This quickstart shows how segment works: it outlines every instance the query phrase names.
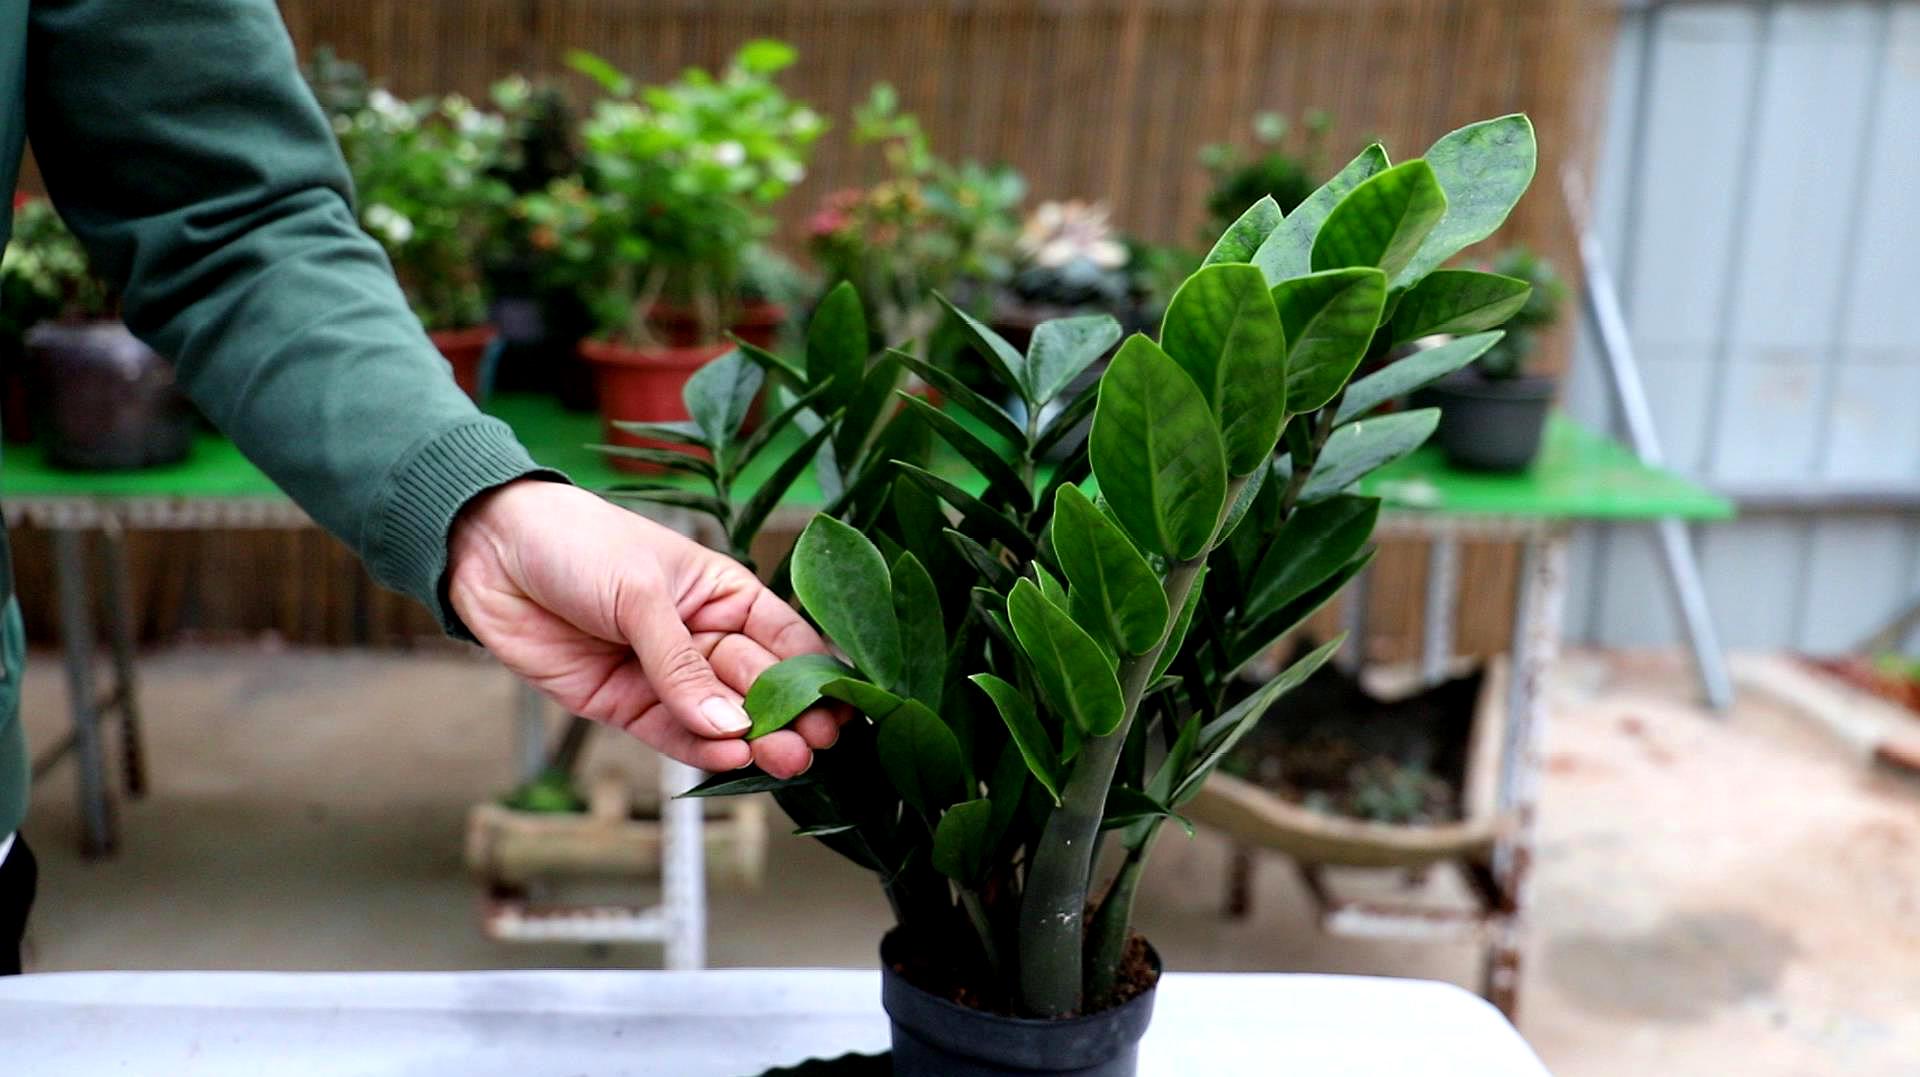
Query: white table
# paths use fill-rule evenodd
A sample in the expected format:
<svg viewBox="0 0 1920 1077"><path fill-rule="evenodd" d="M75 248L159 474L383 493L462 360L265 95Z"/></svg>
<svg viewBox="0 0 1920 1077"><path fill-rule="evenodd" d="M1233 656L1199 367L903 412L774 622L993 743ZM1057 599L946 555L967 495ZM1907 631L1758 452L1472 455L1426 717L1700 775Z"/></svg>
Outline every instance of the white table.
<svg viewBox="0 0 1920 1077"><path fill-rule="evenodd" d="M55 973L0 980L0 1071L38 1077L132 1073L298 1077L302 1075L636 1075L737 1077L815 1057L885 1050L889 1039L876 972L843 970L725 970L693 972L277 973ZM1546 1070L1508 1022L1490 1004L1455 986L1422 981L1315 975L1175 973L1164 979L1142 1053L1141 1074L1266 1074L1542 1077Z"/></svg>

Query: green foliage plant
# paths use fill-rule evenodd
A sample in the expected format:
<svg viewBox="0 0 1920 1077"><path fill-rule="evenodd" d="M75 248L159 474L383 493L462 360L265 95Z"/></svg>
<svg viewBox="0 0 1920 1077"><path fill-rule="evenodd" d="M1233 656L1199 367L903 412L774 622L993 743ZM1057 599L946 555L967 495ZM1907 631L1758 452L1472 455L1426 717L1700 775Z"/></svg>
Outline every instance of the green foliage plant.
<svg viewBox="0 0 1920 1077"><path fill-rule="evenodd" d="M1568 295L1568 287L1551 261L1524 247L1512 247L1497 255L1487 267L1490 272L1527 285L1531 289L1505 324L1506 336L1481 359L1474 369L1483 377L1499 380L1516 378L1529 373L1536 355L1539 337L1557 324Z"/></svg>
<svg viewBox="0 0 1920 1077"><path fill-rule="evenodd" d="M1434 410L1374 415L1380 405L1474 360L1496 341L1503 305L1487 306L1477 275L1436 277L1435 268L1498 229L1534 175L1534 132L1523 115L1468 126L1397 167L1373 145L1288 215L1263 198L1231 225L1172 299L1158 334L1128 337L1104 314L1043 323L1023 353L957 307L948 313L1023 417L947 378L945 409L898 390L906 376L934 369L906 351L869 352L864 309L851 285L833 289L811 321L803 359L743 349L707 368L687 389L691 422L641 431L708 453L679 466L705 488L666 481L624 494L710 512L743 552L790 478L811 465L827 501L771 576L821 628L840 654L792 659L768 670L746 696L754 737L781 727L824 698L859 712L806 774L784 781L750 770L715 776L696 791L708 796L771 790L801 830L878 875L910 950L956 978L987 1008L1057 1018L1113 1004L1129 948L1132 899L1151 845L1252 725L1335 651L1335 640L1257 686L1241 681L1256 659L1333 597L1366 562L1378 502L1350 491L1370 471L1417 448L1435 426ZM1353 381L1357 366L1441 324L1456 340ZM773 422L743 436L744 405L768 378L786 386ZM1036 416L1118 341L1104 376L1043 426ZM1057 439L1091 413L1088 443L1057 467L1041 465ZM734 496L740 473L763 453L776 474L751 497Z"/></svg>
<svg viewBox="0 0 1920 1077"><path fill-rule="evenodd" d="M0 259L0 340L17 349L27 330L37 322L89 320L117 317L117 300L109 286L90 271L87 253L48 201L43 199L21 200L14 209L12 234Z"/></svg>
<svg viewBox="0 0 1920 1077"><path fill-rule="evenodd" d="M694 313L706 339L720 339L738 303L746 257L773 226L768 209L804 178L811 147L826 128L816 111L788 97L775 80L796 58L789 44L758 39L742 46L718 75L693 67L665 86L639 86L602 59L582 51L571 54L569 64L598 83L603 93L581 128L583 181L597 202L591 248L600 252L586 297L603 337L634 343L649 343L655 303L670 302Z"/></svg>

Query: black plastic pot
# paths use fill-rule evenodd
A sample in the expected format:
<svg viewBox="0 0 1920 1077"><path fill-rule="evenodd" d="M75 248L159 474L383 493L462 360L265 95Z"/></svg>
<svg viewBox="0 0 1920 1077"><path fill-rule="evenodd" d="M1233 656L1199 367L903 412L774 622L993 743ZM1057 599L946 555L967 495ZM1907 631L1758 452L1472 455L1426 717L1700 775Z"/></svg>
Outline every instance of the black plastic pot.
<svg viewBox="0 0 1920 1077"><path fill-rule="evenodd" d="M490 305L489 320L499 331L503 346L493 385L495 392L536 392L556 396L569 410L592 411L595 405L593 378L590 369L577 357L576 344L587 332L588 318L577 297L564 294L537 296L522 291L498 293Z"/></svg>
<svg viewBox="0 0 1920 1077"><path fill-rule="evenodd" d="M175 462L189 454L196 425L196 413L176 386L172 366L135 337L120 322L42 323L28 332L27 346L35 399L35 425L50 464L59 467L82 470L133 469Z"/></svg>
<svg viewBox="0 0 1920 1077"><path fill-rule="evenodd" d="M1150 1022L1156 989L1151 988L1117 1007L1083 1016L1056 1021L1002 1016L968 1008L915 987L893 967L899 932L892 932L882 941L883 1005L892 1022L893 1073L898 1077L1041 1077L1135 1077L1138 1045ZM1159 956L1148 948L1157 975L1160 968Z"/></svg>
<svg viewBox="0 0 1920 1077"><path fill-rule="evenodd" d="M1416 406L1442 408L1435 438L1452 464L1465 469L1500 472L1525 471L1539 454L1546 419L1556 393L1557 381L1544 377L1522 377L1507 379L1487 379L1469 371L1441 380L1415 395Z"/></svg>

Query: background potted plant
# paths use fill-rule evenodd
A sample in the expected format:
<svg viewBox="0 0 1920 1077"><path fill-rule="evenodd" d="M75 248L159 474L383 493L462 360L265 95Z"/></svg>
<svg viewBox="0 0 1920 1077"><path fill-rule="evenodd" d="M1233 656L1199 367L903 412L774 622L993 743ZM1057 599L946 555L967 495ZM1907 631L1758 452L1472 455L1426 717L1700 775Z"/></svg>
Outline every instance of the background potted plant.
<svg viewBox="0 0 1920 1077"><path fill-rule="evenodd" d="M1309 109L1303 118L1304 139L1297 150L1285 145L1293 126L1285 115L1267 112L1256 117L1253 126L1259 150L1251 156L1232 142L1211 144L1201 150L1201 161L1214 182L1207 199L1209 237L1227 227L1262 197L1272 197L1284 215L1289 214L1316 190L1325 177L1324 142L1333 121L1323 109Z"/></svg>
<svg viewBox="0 0 1920 1077"><path fill-rule="evenodd" d="M449 363L457 383L476 400L482 397L482 361L495 330L488 324L483 254L511 191L496 171L506 133L504 118L457 95L406 102L377 86L361 92L353 85L359 69L330 58L308 69L323 102L334 108L331 119L354 182L359 221L386 252L409 305Z"/></svg>
<svg viewBox="0 0 1920 1077"><path fill-rule="evenodd" d="M1509 283L1504 286L1514 293L1526 285L1524 296L1506 323L1507 336L1473 367L1425 388L1419 402L1443 409L1436 439L1452 464L1464 468L1501 472L1521 471L1529 467L1539 453L1547 415L1558 390L1557 377L1534 372L1540 336L1556 324L1568 293L1566 285L1549 261L1524 248L1511 248L1494 259L1488 268ZM1503 302L1516 302L1510 293Z"/></svg>
<svg viewBox="0 0 1920 1077"><path fill-rule="evenodd" d="M1529 121L1514 115L1453 132L1420 159L1392 167L1374 145L1286 217L1266 198L1233 223L1174 297L1158 334L1127 337L1101 379L1043 426L1042 410L1121 335L1111 317L1046 322L1023 352L956 307L947 308L997 384L1023 401L1025 421L908 351L872 354L857 291L844 283L824 298L809 328L803 362L745 349L705 369L687 391L693 421L673 431L689 451L676 466L711 488L641 484L620 494L712 513L736 552L746 551L785 486L811 465L829 501L770 577L794 596L845 657L807 656L772 667L746 695L753 737L778 729L824 698L859 712L805 775L781 781L749 770L716 776L695 791L706 796L771 790L801 830L879 876L898 923L882 942L883 1004L894 1021L894 1073L1128 1073L1150 1015L1159 959L1130 929L1132 897L1154 839L1272 704L1333 654L1336 640L1256 686L1240 677L1365 566L1377 502L1347 492L1367 472L1420 446L1439 417L1431 410L1372 417L1379 406L1471 362L1499 337L1488 330L1513 309L1482 301L1502 277L1435 267L1495 231L1531 181L1536 154ZM738 425L766 373L756 362L803 387L761 431L743 438ZM1476 334L1348 382L1362 361L1442 326ZM1053 442L1091 411L1089 443L1049 472L1038 465ZM736 503L735 477L763 452L779 457L768 484ZM946 390L950 412L899 390L909 372L931 377ZM797 443L768 434L792 423L808 434Z"/></svg>
<svg viewBox="0 0 1920 1077"><path fill-rule="evenodd" d="M934 294L949 295L976 316L986 317L998 288L1011 275L1020 223L1016 212L1027 190L1022 176L1008 165L986 166L970 160L955 165L936 155L916 116L900 110L895 89L881 82L855 113L854 142L879 148L885 176L868 187L843 189L827 196L808 222L809 251L829 281L852 281L869 313L876 347L883 343L912 347L938 365L946 366L962 348L957 335L942 336L943 314Z"/></svg>
<svg viewBox="0 0 1920 1077"><path fill-rule="evenodd" d="M26 379L35 428L50 462L61 467L96 470L145 467L178 461L190 452L196 415L176 386L171 366L128 331L118 316L118 298L108 284L90 273L87 254L47 201L30 199L15 207L13 232L0 261L0 332L16 354L24 346Z"/></svg>
<svg viewBox="0 0 1920 1077"><path fill-rule="evenodd" d="M582 129L584 176L600 205L596 230L600 274L586 292L596 331L581 352L595 367L602 416L611 421L671 422L686 419L681 392L693 372L728 349L727 332L760 337L781 319L745 296L746 261L773 225L767 209L804 177L809 149L825 127L815 111L786 97L774 80L796 57L785 43L761 39L742 46L719 77L693 68L669 85L641 89L599 58L576 52L570 62L606 91ZM610 425L608 438L625 445L645 442Z"/></svg>

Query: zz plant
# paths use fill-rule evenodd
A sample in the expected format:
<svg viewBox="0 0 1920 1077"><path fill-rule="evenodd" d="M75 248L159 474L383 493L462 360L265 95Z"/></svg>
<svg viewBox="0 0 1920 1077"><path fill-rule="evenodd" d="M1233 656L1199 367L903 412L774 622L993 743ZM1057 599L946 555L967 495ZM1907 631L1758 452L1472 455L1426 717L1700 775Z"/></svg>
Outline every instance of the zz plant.
<svg viewBox="0 0 1920 1077"><path fill-rule="evenodd" d="M644 430L705 452L658 456L711 491L665 480L624 494L712 513L743 555L775 500L810 463L827 501L774 574L845 656L794 658L764 673L745 699L755 736L777 729L823 698L859 713L807 774L786 781L750 771L715 776L695 791L702 796L770 791L808 834L878 875L925 986L1000 1012L1052 1018L1099 1009L1126 997L1132 899L1154 839L1273 702L1331 657L1336 640L1259 685L1243 681L1256 658L1334 596L1367 561L1378 501L1348 492L1365 474L1421 445L1436 424L1432 409L1374 416L1382 405L1471 362L1500 339L1494 329L1527 299L1524 282L1441 265L1501 226L1535 172L1534 132L1524 115L1469 125L1399 166L1374 144L1286 216L1268 197L1237 219L1171 301L1157 340L1095 315L1041 324L1024 355L962 310L947 308L999 384L1023 402L1025 419L901 349L870 357L864 313L851 286L832 291L811 322L803 359L743 348L709 367L687 389L692 422ZM1113 351L1106 374L1042 426L1036 417L1094 360ZM1352 380L1357 369L1406 341L1444 332L1456 339ZM742 436L747 403L766 379L785 383L771 421ZM1092 416L1086 443L1056 468L1041 461ZM898 390L909 373L944 391L947 409ZM742 507L734 504L740 474L772 473Z"/></svg>

